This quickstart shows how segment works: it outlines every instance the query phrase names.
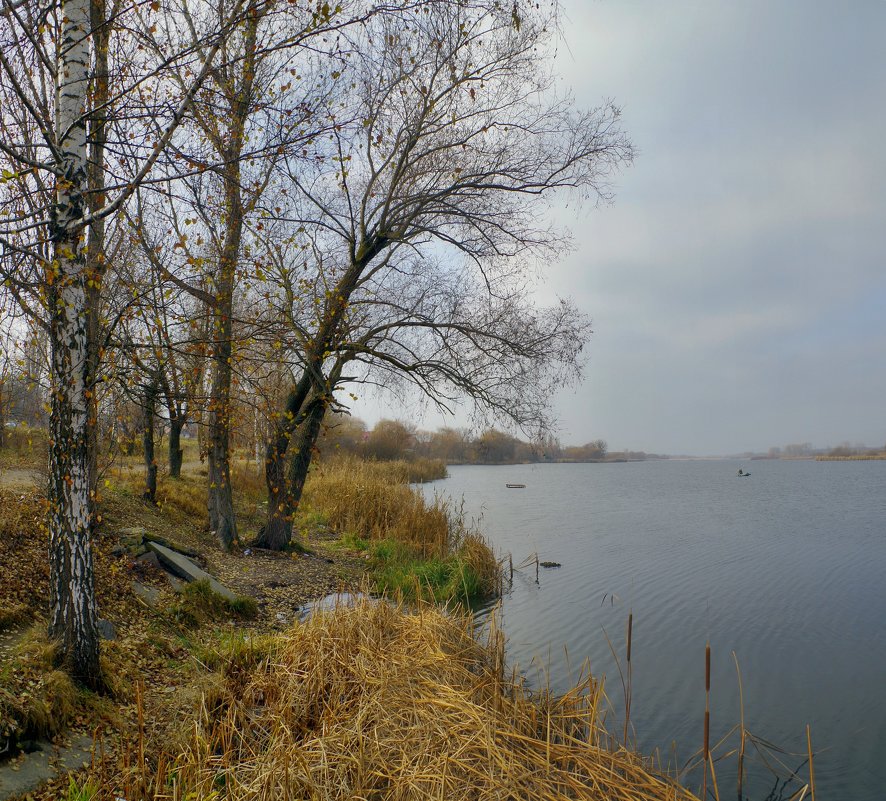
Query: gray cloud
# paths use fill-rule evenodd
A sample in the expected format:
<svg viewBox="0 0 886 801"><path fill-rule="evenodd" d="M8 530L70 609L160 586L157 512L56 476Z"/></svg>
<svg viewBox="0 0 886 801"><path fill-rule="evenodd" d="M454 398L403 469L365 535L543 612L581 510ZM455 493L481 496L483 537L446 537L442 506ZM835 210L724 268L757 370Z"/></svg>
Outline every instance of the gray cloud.
<svg viewBox="0 0 886 801"><path fill-rule="evenodd" d="M882 54L886 3L874 0L845 4L792 0L721 3L684 0L565 0L564 43L558 52L559 90L572 92L581 107L611 97L624 107L624 122L640 152L635 165L617 178L615 205L597 209L554 208L554 220L573 229L576 250L560 264L545 266L540 300L569 294L595 319L584 384L557 397L564 441L577 442L603 437L614 447L673 453L730 453L807 440L823 447L844 441L886 443L882 405L886 392L886 173L886 61ZM371 421L391 411L371 404L355 410ZM423 423L431 428L444 422L430 415Z"/></svg>
<svg viewBox="0 0 886 801"><path fill-rule="evenodd" d="M886 384L881 366L886 344L886 288L883 225L886 214L886 166L881 149L886 137L886 63L881 55L886 3L857 3L845 7L805 2L721 4L717 3L585 2L567 2L566 50L559 55L565 84L584 105L611 95L625 107L625 122L641 152L635 166L621 177L615 206L582 216L575 254L554 269L550 290L572 294L594 316L596 329L586 381L578 392L560 397L565 439L607 438L612 446L690 453L732 452L801 440L824 445L846 439L882 444L886 433L879 406Z"/></svg>

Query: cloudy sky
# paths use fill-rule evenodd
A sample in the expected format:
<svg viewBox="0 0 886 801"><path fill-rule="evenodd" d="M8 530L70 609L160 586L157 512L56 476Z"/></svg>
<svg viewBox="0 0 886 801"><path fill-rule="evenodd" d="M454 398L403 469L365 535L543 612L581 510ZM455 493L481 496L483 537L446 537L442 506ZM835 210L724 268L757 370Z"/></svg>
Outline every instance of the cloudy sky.
<svg viewBox="0 0 886 801"><path fill-rule="evenodd" d="M862 0L846 3L787 0L720 2L669 0L566 0L565 44L557 57L563 81L583 107L610 96L623 107L625 126L639 152L634 166L619 176L615 205L564 217L574 230L577 249L563 264L551 265L547 289L573 297L595 322L583 384L555 398L564 443L605 438L611 447L668 453L723 454L807 441L821 447L848 441L884 445L886 435L886 1ZM434 428L440 421L428 416L423 425ZM376 415L355 410L371 422Z"/></svg>

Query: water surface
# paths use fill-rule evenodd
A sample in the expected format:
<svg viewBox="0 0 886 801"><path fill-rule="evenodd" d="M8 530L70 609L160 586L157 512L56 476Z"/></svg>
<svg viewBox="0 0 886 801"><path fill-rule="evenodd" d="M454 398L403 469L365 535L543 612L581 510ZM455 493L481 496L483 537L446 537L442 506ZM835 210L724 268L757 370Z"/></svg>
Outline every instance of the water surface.
<svg viewBox="0 0 886 801"><path fill-rule="evenodd" d="M615 731L622 732L621 685L607 635L623 663L627 615L633 611L633 695L631 719L639 749L673 758L680 764L700 747L703 732L705 642L712 647L712 740L724 734L740 720L734 650L743 678L745 726L752 732L799 755L781 757L793 769L805 761L807 723L812 727L817 798L875 801L886 795L886 462L752 461L654 461L617 464L450 467L450 477L425 488L464 500L466 513L477 519L498 551L513 554L515 565L533 554L563 564L559 569L541 569L537 585L535 567L518 571L502 604L501 621L508 639L508 656L534 681L562 690L571 684L586 658L595 674L605 674ZM752 769L750 798L765 798L774 783L771 774L759 764ZM734 763L717 766L721 797L735 798ZM736 477L739 466L753 473L749 479ZM506 489L505 483L526 483L526 489Z"/></svg>

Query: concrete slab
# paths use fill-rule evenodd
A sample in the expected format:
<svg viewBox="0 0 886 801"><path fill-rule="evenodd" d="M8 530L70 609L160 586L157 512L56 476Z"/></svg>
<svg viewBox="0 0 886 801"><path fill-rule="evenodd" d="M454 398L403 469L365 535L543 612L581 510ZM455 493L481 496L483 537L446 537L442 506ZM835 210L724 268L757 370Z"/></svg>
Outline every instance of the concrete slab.
<svg viewBox="0 0 886 801"><path fill-rule="evenodd" d="M16 796L32 792L42 784L62 774L91 764L92 752L92 739L87 734L74 740L69 747L58 748L49 743L40 743L40 749L13 759L6 763L0 765L0 801Z"/></svg>
<svg viewBox="0 0 886 801"><path fill-rule="evenodd" d="M235 601L238 597L235 593L221 584L212 576L203 570L187 557L156 542L148 541L147 545L149 549L155 552L163 565L168 569L188 581L194 581L207 580L214 591L230 601Z"/></svg>

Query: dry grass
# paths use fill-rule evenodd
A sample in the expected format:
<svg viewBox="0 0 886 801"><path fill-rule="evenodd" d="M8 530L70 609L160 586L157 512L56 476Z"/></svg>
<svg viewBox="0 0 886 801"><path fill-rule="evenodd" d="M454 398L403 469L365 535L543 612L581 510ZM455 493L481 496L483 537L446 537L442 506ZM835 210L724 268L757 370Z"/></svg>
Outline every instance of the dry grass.
<svg viewBox="0 0 886 801"><path fill-rule="evenodd" d="M81 702L81 692L66 673L55 668L55 645L47 639L43 625L34 625L19 641L9 659L5 660L0 668L0 744L10 743L54 735L65 728L73 718Z"/></svg>
<svg viewBox="0 0 886 801"><path fill-rule="evenodd" d="M310 475L304 491L303 508L320 515L329 527L344 534L343 541L355 550L368 550L377 591L442 602L456 598L467 600L499 594L501 585L501 569L491 549L480 533L466 523L463 512L444 499L426 500L423 495L408 485L410 464L405 462L366 462L353 457L342 457L325 464Z"/></svg>
<svg viewBox="0 0 886 801"><path fill-rule="evenodd" d="M280 636L275 646L255 649L255 661L248 666L240 659L224 674L225 690L205 700L185 752L161 764L148 783L157 788L155 799L224 798L230 801L279 801L283 799L410 799L522 799L604 799L618 801L695 798L689 792L649 772L637 755L607 749L596 718L598 691L590 679L562 698L535 702L521 686L505 679L501 639L486 648L474 642L469 621L456 620L426 606L411 614L385 603L366 602L320 615Z"/></svg>
<svg viewBox="0 0 886 801"><path fill-rule="evenodd" d="M25 425L20 425L14 428L7 428L4 433L4 445L0 450L0 467L27 467L45 470L48 463L48 435L45 429L32 427Z"/></svg>
<svg viewBox="0 0 886 801"><path fill-rule="evenodd" d="M424 498L408 486L409 477L408 466L405 462L365 462L353 457L345 457L326 463L311 474L304 490L303 503L306 507L323 513L329 525L336 530L353 533L372 540L388 539L414 546L425 556L444 556L451 552L449 508L441 500L429 505Z"/></svg>

